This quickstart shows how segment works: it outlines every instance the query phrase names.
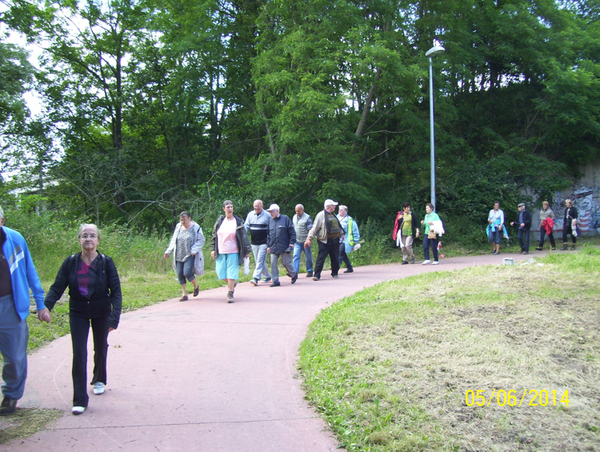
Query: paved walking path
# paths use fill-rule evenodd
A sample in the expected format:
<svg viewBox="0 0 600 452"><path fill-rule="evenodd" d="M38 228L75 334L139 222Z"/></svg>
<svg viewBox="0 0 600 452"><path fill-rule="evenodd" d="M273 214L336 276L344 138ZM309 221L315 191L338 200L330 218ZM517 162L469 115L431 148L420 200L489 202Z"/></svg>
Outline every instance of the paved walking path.
<svg viewBox="0 0 600 452"><path fill-rule="evenodd" d="M324 422L305 400L296 368L297 353L308 326L320 311L339 299L381 282L427 272L452 270L476 265L501 264L506 256L521 260L532 257L513 254L443 259L440 266L404 265L399 264L357 267L353 274L342 274L336 281L323 271L321 282L316 282L302 274L295 285L291 286L289 278L283 277L281 287L271 288L266 285L252 286L248 283L239 284L235 292L236 304L226 304L226 288L208 290L184 303L173 299L123 315L119 329L109 335L109 379L105 395L94 396L91 391L88 410L81 416L71 416L72 386L70 372L72 351L69 336L62 337L30 356L27 386L19 407L61 408L66 413L52 428L25 439L0 446L0 451L138 451L317 452L337 450L337 443ZM89 375L92 366L90 337Z"/></svg>

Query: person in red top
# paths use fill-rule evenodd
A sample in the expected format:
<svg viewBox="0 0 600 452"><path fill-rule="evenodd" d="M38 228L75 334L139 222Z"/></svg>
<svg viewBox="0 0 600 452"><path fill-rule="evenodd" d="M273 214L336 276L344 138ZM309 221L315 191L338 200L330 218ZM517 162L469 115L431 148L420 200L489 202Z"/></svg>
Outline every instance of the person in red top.
<svg viewBox="0 0 600 452"><path fill-rule="evenodd" d="M542 208L539 213L540 225L540 239L539 244L536 250L541 251L543 250L543 247L546 234L550 241L552 250L556 249L555 245L555 241L553 235L553 229L555 218L553 211L549 206L549 201L543 201Z"/></svg>

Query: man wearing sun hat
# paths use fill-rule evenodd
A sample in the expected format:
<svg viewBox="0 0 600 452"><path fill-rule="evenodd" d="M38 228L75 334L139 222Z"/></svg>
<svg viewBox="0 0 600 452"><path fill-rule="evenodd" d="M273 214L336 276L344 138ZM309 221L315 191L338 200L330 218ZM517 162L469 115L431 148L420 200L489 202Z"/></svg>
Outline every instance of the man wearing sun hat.
<svg viewBox="0 0 600 452"><path fill-rule="evenodd" d="M518 203L518 215L516 220L510 223L513 227L516 223L518 226L518 239L521 249L521 254L529 254L530 232L532 220L532 214L526 208L525 203Z"/></svg>
<svg viewBox="0 0 600 452"><path fill-rule="evenodd" d="M317 236L319 250L314 273L313 280L318 281L320 279L325 260L328 255L330 256L331 266L331 276L338 279L339 263L339 246L340 238L343 234L343 230L340 222L338 218L334 213L335 207L338 203L328 198L324 203L324 210L318 213L315 218L312 229L309 231L308 236L305 242L305 247L311 246L313 237Z"/></svg>

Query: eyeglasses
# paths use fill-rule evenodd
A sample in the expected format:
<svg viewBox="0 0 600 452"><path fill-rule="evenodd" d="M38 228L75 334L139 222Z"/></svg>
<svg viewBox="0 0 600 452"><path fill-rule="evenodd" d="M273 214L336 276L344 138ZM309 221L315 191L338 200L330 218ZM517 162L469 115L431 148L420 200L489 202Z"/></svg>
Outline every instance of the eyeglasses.
<svg viewBox="0 0 600 452"><path fill-rule="evenodd" d="M98 236L95 234L84 234L80 237L83 239L96 239Z"/></svg>

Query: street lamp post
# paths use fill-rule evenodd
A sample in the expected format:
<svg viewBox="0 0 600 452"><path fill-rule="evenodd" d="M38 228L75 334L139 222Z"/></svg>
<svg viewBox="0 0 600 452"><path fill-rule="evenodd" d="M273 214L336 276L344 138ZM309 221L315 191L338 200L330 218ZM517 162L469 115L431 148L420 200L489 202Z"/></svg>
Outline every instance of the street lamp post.
<svg viewBox="0 0 600 452"><path fill-rule="evenodd" d="M433 82L433 57L444 53L445 49L441 45L436 45L427 51L426 55L429 59L430 64L429 71L430 111L430 136L431 158L431 202L436 209L435 170L435 146L434 123L434 105Z"/></svg>

